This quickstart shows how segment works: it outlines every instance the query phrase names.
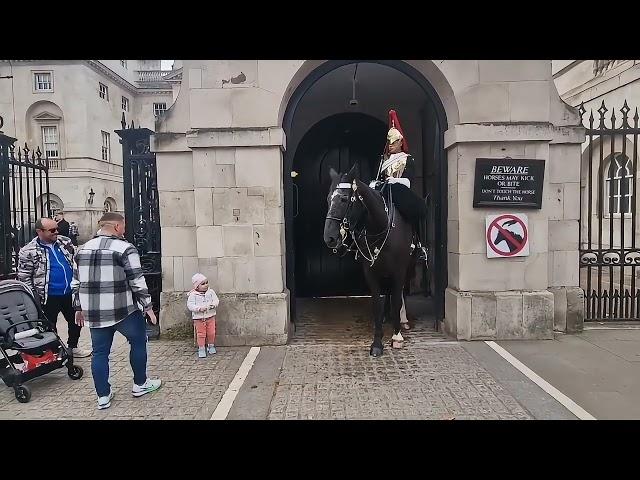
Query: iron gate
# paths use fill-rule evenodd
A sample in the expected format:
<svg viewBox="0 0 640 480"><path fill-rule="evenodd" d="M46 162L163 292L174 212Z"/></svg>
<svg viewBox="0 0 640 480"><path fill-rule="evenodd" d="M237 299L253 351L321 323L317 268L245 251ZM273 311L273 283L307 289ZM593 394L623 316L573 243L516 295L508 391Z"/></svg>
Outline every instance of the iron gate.
<svg viewBox="0 0 640 480"><path fill-rule="evenodd" d="M160 333L160 294L162 290L161 251L161 233L159 215L159 201L157 185L156 155L150 151L150 137L154 132L146 128L136 128L132 120L130 128L126 128L124 112L122 118L122 129L115 132L120 136L123 149L124 208L126 223L126 237L129 242L135 245L139 252L142 266L153 304L153 309L158 319L158 325L147 324L147 333L150 338L158 338Z"/></svg>
<svg viewBox="0 0 640 480"><path fill-rule="evenodd" d="M616 321L640 319L640 292L636 275L640 270L640 249L637 244L637 202L636 193L638 149L639 119L637 107L633 119L629 118L630 109L626 101L620 111L621 115L618 119L614 108L608 120L607 115L608 110L603 101L597 112L598 116L597 123L592 109L588 119L583 119L586 110L583 104L578 110L586 130L587 145L581 160L580 252L580 285L585 291L585 321Z"/></svg>
<svg viewBox="0 0 640 480"><path fill-rule="evenodd" d="M14 278L17 272L18 254L21 247L32 240L35 236L35 222L39 217L50 217L49 190L49 164L48 159L43 159L39 147L34 151L29 149L26 143L23 148L15 147L16 139L5 135L0 130L0 279ZM0 129L4 121L0 116Z"/></svg>

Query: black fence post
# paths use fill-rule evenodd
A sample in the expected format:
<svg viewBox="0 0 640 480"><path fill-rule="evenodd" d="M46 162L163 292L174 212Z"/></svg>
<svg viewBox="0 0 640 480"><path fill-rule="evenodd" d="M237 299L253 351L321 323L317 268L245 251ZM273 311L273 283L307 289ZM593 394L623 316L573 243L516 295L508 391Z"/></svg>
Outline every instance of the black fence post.
<svg viewBox="0 0 640 480"><path fill-rule="evenodd" d="M0 280L6 278L12 275L14 269L12 264L13 260L12 250L14 241L13 237L11 217L11 202L9 163L10 159L10 155L9 151L15 142L15 138L7 136L0 130ZM1 129L4 123L2 117L0 117L0 129Z"/></svg>
<svg viewBox="0 0 640 480"><path fill-rule="evenodd" d="M147 324L147 334L149 338L159 339L160 331L160 294L162 290L161 251L161 233L159 215L159 201L157 185L156 155L150 151L150 137L155 132L146 128L136 128L132 121L130 127L126 127L124 112L122 118L122 129L114 131L119 135L123 153L124 208L126 224L126 239L136 247L140 255L141 264L153 303L153 309L158 319L158 325Z"/></svg>

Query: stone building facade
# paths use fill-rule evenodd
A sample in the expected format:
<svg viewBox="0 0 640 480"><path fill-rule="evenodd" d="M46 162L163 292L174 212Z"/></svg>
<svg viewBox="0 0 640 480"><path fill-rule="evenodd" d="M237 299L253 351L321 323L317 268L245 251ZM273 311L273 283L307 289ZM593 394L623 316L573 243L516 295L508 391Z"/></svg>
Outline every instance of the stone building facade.
<svg viewBox="0 0 640 480"><path fill-rule="evenodd" d="M160 71L160 60L1 60L0 68L0 86L0 114L4 120L3 133L18 139L17 146L26 144L34 151L37 147L50 158L50 186L52 210L64 210L68 221L74 221L79 225L80 241L90 238L97 230L97 220L105 209L122 213L124 206L122 179L122 150L114 130L119 129L123 111L128 122L153 129L156 117L154 108L164 110L173 103L172 83L163 78L172 71Z"/></svg>
<svg viewBox="0 0 640 480"><path fill-rule="evenodd" d="M437 265L431 290L447 333L458 340L552 338L553 330L576 331L582 323L582 291L578 285L578 231L580 184L580 147L585 137L576 111L561 100L553 80L551 61L429 60L362 62L285 60L197 61L182 61L182 82L175 102L157 122L152 148L157 154L162 229L163 305L164 329L189 320L184 302L193 272L205 272L221 299L218 317L221 344L282 344L288 340L297 287L305 273L299 251L315 255L298 234L300 216L307 213L296 210L301 193L294 177L312 163L295 163L310 141L308 135L325 120L347 122L344 131L334 135L348 135L365 117L377 120L384 135L387 110L397 109L415 155L423 160L418 193L434 195L434 222L431 226ZM504 209L473 209L474 167L477 158L545 159L542 209L527 211L530 230L530 253L529 257L489 259L486 252L485 215L511 212ZM316 180L324 189L326 164L318 156ZM317 199L319 212L328 192L318 190Z"/></svg>
<svg viewBox="0 0 640 480"><path fill-rule="evenodd" d="M603 101L607 109L605 125L609 126L612 113L616 116L616 126L622 125L622 110L626 101L629 108L628 121L631 127L634 123L635 108L640 108L640 60L555 60L553 64L553 77L562 99L571 106L578 107L583 104L586 111L584 116L586 123L592 111L595 119L594 128L599 124L599 110ZM592 205L597 205L597 189L593 188L591 192L587 191L589 164L590 159L592 177L597 179L600 162L600 141L603 149L603 193L606 201L602 223L602 229L604 233L603 247L620 248L622 238L626 238L625 246L630 248L632 235L635 230L635 242L640 243L640 230L636 219L635 229L632 226L631 216L632 206L639 203L631 185L633 176L633 157L635 137L629 133L623 140L621 135L615 135L613 145L609 137L601 139L595 138L590 151L588 139L582 146L582 204L587 205L590 194L592 198ZM587 238L588 218L588 211L584 208L582 221L583 231L583 238ZM624 215L629 219L623 224L625 234L621 237L620 215ZM591 221L594 225L599 222L597 210L594 206ZM610 243L609 229L613 229L613 244ZM613 215L609 212L612 203Z"/></svg>

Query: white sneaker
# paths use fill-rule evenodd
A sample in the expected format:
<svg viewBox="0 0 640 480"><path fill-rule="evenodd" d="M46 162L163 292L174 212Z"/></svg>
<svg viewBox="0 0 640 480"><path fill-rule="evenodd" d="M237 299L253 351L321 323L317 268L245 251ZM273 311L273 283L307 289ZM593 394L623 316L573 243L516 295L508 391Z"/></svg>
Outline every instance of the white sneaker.
<svg viewBox="0 0 640 480"><path fill-rule="evenodd" d="M139 385L133 384L132 393L133 397L139 397L141 396L159 389L162 383L160 379L155 379L153 380L148 378L143 385Z"/></svg>
<svg viewBox="0 0 640 480"><path fill-rule="evenodd" d="M108 396L103 396L98 398L98 409L105 409L110 407L111 403L110 403L115 394L111 390Z"/></svg>
<svg viewBox="0 0 640 480"><path fill-rule="evenodd" d="M79 348L75 347L77 348L74 348L70 349L72 354L74 358L83 358L88 357L92 355L92 351Z"/></svg>

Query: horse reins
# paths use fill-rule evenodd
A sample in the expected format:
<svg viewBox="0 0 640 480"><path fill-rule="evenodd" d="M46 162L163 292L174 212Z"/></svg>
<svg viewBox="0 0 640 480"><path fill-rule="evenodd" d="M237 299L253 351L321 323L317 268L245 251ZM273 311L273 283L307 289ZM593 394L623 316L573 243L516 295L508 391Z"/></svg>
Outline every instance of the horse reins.
<svg viewBox="0 0 640 480"><path fill-rule="evenodd" d="M395 208L392 201L392 192L390 188L389 193L392 211L389 215L389 209L385 200L384 195L381 195L388 221L386 230L377 234L367 235L365 227L359 234L359 236L364 236L364 240L369 256L366 255L359 245L354 231L350 229L350 225L347 216L348 212L355 200L355 187L352 196L342 219L327 214L326 218L340 223L340 233L342 237L342 245L346 246L345 241L347 234L351 235L353 242L347 248L341 257L343 257L350 251L356 252L356 260L358 253L373 266L386 242L388 238L390 231L395 225L394 218ZM384 233L386 233L385 237L379 248L374 246L373 254L367 239L369 237L379 237ZM351 183L339 183L334 192L336 195L338 189L352 189ZM351 248L355 242L357 250ZM332 252L337 253L338 248L334 248ZM362 203L362 197L358 194L358 197Z"/></svg>

